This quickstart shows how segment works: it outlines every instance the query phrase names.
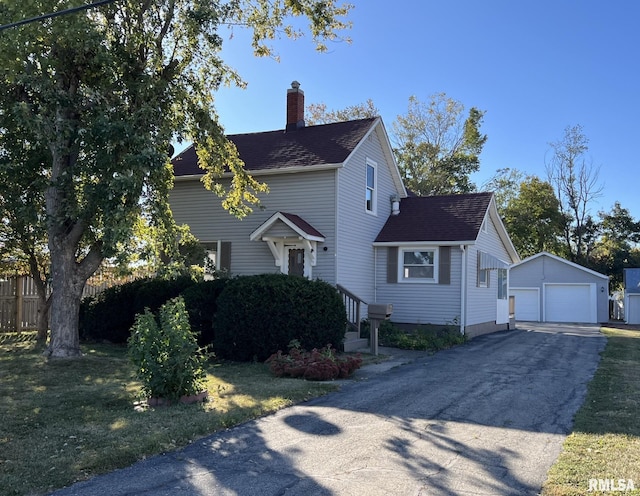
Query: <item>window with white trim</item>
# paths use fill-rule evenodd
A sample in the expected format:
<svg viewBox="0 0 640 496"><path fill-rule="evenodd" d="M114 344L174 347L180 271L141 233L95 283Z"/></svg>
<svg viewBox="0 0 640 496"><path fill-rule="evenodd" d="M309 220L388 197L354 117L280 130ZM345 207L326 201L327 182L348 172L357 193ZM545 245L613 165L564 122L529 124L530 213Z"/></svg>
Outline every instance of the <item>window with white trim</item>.
<svg viewBox="0 0 640 496"><path fill-rule="evenodd" d="M412 249L403 249L399 250L400 261L399 266L400 272L398 280L408 282L437 282L437 276L438 267L437 256L437 249L410 248Z"/></svg>
<svg viewBox="0 0 640 496"><path fill-rule="evenodd" d="M507 273L507 269L501 268L497 270L498 284L498 299L505 300L508 298L507 285L508 277Z"/></svg>
<svg viewBox="0 0 640 496"><path fill-rule="evenodd" d="M487 266L488 257L486 253L479 251L477 253L477 287L489 287L490 277L490 270Z"/></svg>
<svg viewBox="0 0 640 496"><path fill-rule="evenodd" d="M377 179L376 174L376 170L377 164L368 158L366 161L366 179L365 202L365 208L367 212L376 214L377 203L376 198L376 183Z"/></svg>

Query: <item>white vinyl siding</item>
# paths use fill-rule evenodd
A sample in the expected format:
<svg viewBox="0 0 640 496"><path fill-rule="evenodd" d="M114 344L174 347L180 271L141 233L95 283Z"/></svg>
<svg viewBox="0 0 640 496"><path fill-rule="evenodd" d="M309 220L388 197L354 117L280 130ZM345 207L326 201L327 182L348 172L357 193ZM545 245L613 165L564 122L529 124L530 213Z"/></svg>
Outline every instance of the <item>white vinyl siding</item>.
<svg viewBox="0 0 640 496"><path fill-rule="evenodd" d="M374 301L374 255L373 242L391 213L391 196L397 194L377 133L373 132L363 141L341 169L338 169L338 206L336 223L337 227L337 282L368 303ZM376 189L377 207L374 202L375 216L363 208L365 180L367 163L376 163Z"/></svg>
<svg viewBox="0 0 640 496"><path fill-rule="evenodd" d="M491 216L487 215L484 221L484 228L480 230L476 244L468 247L467 264L467 305L466 326L495 322L497 314L498 286L498 270L486 270L486 286L482 287L478 278L479 272L479 252L484 252L505 262L510 262L511 258L500 238Z"/></svg>
<svg viewBox="0 0 640 496"><path fill-rule="evenodd" d="M170 194L170 203L176 222L189 224L192 232L196 238L205 241L221 239L232 243L231 264L230 271L232 275L242 275L280 272L266 243L249 239L250 234L278 211L292 213L300 216L325 236L325 243L318 243L316 266L312 268L312 277L322 279L335 285L336 261L336 233L335 229L336 209L335 186L336 170L326 170L285 174L263 175L255 178L269 185L269 193L260 195L263 208L255 208L251 214L242 220L237 219L222 208L220 199L213 193L206 190L198 179L188 180L177 180ZM284 224L275 228L284 232L291 232ZM229 180L224 180L226 186Z"/></svg>
<svg viewBox="0 0 640 496"><path fill-rule="evenodd" d="M461 270L462 253L458 247L450 247L450 268L449 277L444 284L415 284L387 283L388 253L400 252L401 250L391 250L386 247L376 247L376 298L378 302L393 303L393 313L391 320L398 323L421 324L453 324L459 322L461 304L460 300ZM396 260L399 255L395 254ZM444 248L440 247L439 252Z"/></svg>

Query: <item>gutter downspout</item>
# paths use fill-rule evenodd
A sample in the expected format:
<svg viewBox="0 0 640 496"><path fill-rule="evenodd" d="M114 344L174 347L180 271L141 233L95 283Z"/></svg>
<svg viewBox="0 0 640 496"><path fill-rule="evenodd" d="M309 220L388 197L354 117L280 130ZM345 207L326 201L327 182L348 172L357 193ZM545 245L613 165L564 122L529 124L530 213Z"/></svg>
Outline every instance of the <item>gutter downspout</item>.
<svg viewBox="0 0 640 496"><path fill-rule="evenodd" d="M377 247L373 246L374 254L374 302L377 302L377 273L377 256L378 250L377 252Z"/></svg>
<svg viewBox="0 0 640 496"><path fill-rule="evenodd" d="M460 249L462 253L462 259L461 266L462 264L461 281L461 299L460 322L460 334L465 335L466 319L466 313L467 279L467 253L465 245L460 245Z"/></svg>

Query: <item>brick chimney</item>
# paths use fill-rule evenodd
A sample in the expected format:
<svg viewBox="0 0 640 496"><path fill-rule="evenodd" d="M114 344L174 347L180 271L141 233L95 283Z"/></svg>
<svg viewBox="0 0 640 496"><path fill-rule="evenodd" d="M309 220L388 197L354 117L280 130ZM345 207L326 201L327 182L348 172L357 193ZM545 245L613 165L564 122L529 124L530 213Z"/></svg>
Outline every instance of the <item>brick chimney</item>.
<svg viewBox="0 0 640 496"><path fill-rule="evenodd" d="M305 126L304 117L304 93L300 88L300 83L294 80L291 84L291 89L287 89L287 116L286 131L294 131Z"/></svg>

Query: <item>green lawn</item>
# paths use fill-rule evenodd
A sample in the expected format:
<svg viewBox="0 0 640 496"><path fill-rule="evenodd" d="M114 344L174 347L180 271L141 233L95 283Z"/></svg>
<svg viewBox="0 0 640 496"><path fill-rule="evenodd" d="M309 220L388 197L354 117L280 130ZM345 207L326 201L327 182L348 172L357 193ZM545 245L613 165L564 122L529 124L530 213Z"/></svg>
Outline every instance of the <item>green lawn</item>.
<svg viewBox="0 0 640 496"><path fill-rule="evenodd" d="M263 364L211 364L207 377L211 401L204 404L153 409L141 408L137 405L139 388L123 347L110 345L85 345L83 359L47 361L32 341L12 339L0 344L0 493L8 495L38 495L88 477L128 465L144 457L178 448L219 429L231 426L335 389L331 384L273 378ZM543 490L543 496L599 494L640 494L640 331L604 328L608 342L584 404L576 415L573 432L566 440L563 452L550 471ZM588 491L594 480L601 484L614 482L616 490L633 480L635 491Z"/></svg>
<svg viewBox="0 0 640 496"><path fill-rule="evenodd" d="M149 409L137 406L139 385L136 381L124 347L109 345L83 346L84 358L70 360L46 361L32 341L0 343L0 493L4 495L37 495L113 469L126 466L145 457L178 448L219 429L231 426L335 389L335 385L291 379L275 379L263 364L211 364L208 370L208 390L212 401L202 404Z"/></svg>
<svg viewBox="0 0 640 496"><path fill-rule="evenodd" d="M573 431L564 444L564 451L550 471L542 494L546 496L597 494L628 494L640 495L640 330L602 328L608 340L598 369L588 388L586 401L576 415ZM636 489L631 491L619 491L631 485Z"/></svg>

